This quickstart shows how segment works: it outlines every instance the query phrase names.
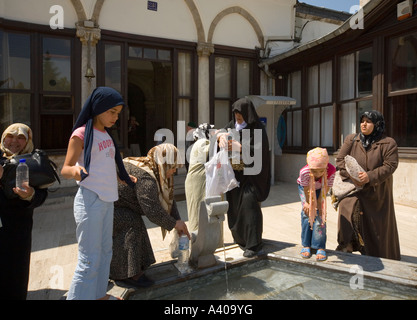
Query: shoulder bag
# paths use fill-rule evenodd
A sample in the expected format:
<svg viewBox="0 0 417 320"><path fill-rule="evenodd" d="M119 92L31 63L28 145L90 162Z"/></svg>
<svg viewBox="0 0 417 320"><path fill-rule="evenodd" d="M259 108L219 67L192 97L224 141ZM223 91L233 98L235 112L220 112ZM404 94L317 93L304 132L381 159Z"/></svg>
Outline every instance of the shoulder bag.
<svg viewBox="0 0 417 320"><path fill-rule="evenodd" d="M16 169L19 163L20 159L25 159L26 163L29 168L29 185L36 188L44 189L53 185L55 181L61 182L57 172L57 166L47 155L43 150L36 149L31 153L20 155L18 155L3 162L3 167L4 171L0 183L6 197L10 199L16 198L19 196L14 193L13 189L16 185Z"/></svg>

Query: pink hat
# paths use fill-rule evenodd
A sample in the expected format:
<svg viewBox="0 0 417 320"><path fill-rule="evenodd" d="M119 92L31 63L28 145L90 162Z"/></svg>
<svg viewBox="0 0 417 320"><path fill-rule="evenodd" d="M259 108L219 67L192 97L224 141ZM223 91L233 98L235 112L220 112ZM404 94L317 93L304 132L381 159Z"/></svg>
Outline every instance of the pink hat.
<svg viewBox="0 0 417 320"><path fill-rule="evenodd" d="M308 163L310 169L320 169L327 168L327 166L329 162L329 157L327 151L327 149L318 147L316 147L308 152L307 155L307 165Z"/></svg>

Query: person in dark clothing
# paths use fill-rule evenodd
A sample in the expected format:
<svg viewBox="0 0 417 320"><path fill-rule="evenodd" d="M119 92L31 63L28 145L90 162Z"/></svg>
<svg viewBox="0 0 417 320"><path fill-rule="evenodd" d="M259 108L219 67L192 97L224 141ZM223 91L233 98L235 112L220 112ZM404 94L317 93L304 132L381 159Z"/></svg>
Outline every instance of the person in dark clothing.
<svg viewBox="0 0 417 320"><path fill-rule="evenodd" d="M263 218L260 203L266 199L269 195L271 179L270 156L268 137L264 126L260 120L253 104L248 98L241 98L234 103L232 107L233 119L224 129L230 129L234 134L234 139L228 139L228 134L218 134L220 148L226 148L233 153L237 149L240 153L240 163L236 165L236 159L232 159L232 165L236 178L239 182L240 186L226 193L226 198L229 203L228 216L228 224L234 240L241 248L245 257L251 257L261 252L262 246Z"/></svg>
<svg viewBox="0 0 417 320"><path fill-rule="evenodd" d="M347 136L336 158L336 164L343 179L350 177L346 167L345 155L351 155L365 172L358 172L359 182L352 178L356 185L363 187L358 192L341 200L339 204L338 237L337 235L338 245L337 250L348 252L358 251L366 255L397 260L401 259L400 245L395 214L395 209L393 197L393 175L398 166L398 147L396 141L385 134L385 122L382 114L375 110L363 112L360 118L360 127L361 131L359 135L351 134Z"/></svg>
<svg viewBox="0 0 417 320"><path fill-rule="evenodd" d="M35 208L43 204L47 196L47 189L40 189L31 187L29 183L24 190L15 187L14 191L19 197L11 199L7 198L1 187L0 190L0 300L26 300L28 288L31 249L33 218L34 207ZM16 123L9 126L4 132L1 139L1 163L17 155L31 152L33 150L32 135L32 131L27 125L20 123ZM0 165L0 179L3 174L3 167Z"/></svg>

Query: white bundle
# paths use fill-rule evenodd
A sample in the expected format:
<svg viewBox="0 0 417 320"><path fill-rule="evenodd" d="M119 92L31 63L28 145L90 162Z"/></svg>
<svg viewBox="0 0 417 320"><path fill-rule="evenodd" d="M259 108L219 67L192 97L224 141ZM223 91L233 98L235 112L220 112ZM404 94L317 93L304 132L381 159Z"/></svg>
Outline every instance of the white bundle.
<svg viewBox="0 0 417 320"><path fill-rule="evenodd" d="M349 175L356 180L360 182L359 176L359 172L365 172L365 171L357 162L355 158L349 155L348 155L344 157L345 163L345 167Z"/></svg>

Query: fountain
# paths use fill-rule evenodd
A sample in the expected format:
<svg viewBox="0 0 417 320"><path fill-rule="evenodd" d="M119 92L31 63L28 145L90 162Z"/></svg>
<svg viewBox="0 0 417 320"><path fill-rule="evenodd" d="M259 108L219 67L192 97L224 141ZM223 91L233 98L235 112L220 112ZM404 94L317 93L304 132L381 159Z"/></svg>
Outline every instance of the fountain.
<svg viewBox="0 0 417 320"><path fill-rule="evenodd" d="M277 300L286 299L301 300L312 299L335 300L377 300L382 299L417 300L417 264L405 262L328 250L328 258L326 262L318 262L313 259L303 259L299 256L300 245L264 239L264 255L250 258L243 257L241 249L236 245L218 248L223 239L221 225L228 208L228 201L221 201L221 197L213 197L201 202L199 216L199 231L192 234L190 262L193 267L186 273L179 273L175 266L176 259L152 266L146 271L146 275L155 281L155 285L149 288L135 289L131 288L118 295L130 300L169 300L182 299L191 300L195 299L206 300Z"/></svg>
<svg viewBox="0 0 417 320"><path fill-rule="evenodd" d="M135 290L125 296L131 300L195 300L281 300L285 299L298 300L316 299L329 300L409 300L417 300L417 265L410 263L328 250L328 260L324 263L317 262L313 259L306 260L299 257L300 246L276 241L264 240L264 256L249 258L243 257L241 249L235 246L226 247L228 260L210 267L195 270L187 275L178 275L177 271L171 262L152 267L148 270L147 275L155 280L156 284L150 288ZM224 249L218 249L215 253L218 261L222 259ZM226 271L223 263L228 265Z"/></svg>
<svg viewBox="0 0 417 320"><path fill-rule="evenodd" d="M228 201L221 201L221 196L214 196L212 197L208 197L200 203L199 218L199 226L198 231L192 231L191 245L190 264L194 267L201 269L213 266L217 263L214 253L220 243L222 243L222 233L221 224L225 219L224 215L227 213L228 207Z"/></svg>

